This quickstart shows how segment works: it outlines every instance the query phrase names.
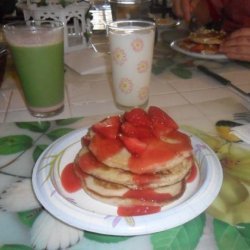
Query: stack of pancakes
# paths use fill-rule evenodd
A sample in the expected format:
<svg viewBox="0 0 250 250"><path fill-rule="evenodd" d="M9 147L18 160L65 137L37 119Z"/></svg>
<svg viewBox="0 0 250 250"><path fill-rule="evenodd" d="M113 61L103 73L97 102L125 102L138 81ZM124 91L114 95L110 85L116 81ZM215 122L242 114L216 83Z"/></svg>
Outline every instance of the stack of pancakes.
<svg viewBox="0 0 250 250"><path fill-rule="evenodd" d="M212 29L201 28L194 32L190 32L189 39L192 41L199 44L204 44L215 45L215 44L219 45L222 43L226 36L226 34L224 31L220 31Z"/></svg>
<svg viewBox="0 0 250 250"><path fill-rule="evenodd" d="M210 54L217 54L219 51L220 44L223 42L226 37L226 33L223 31L219 31L211 29L201 28L194 32L191 32L187 38L182 40L179 45L182 48L191 52L201 53Z"/></svg>
<svg viewBox="0 0 250 250"><path fill-rule="evenodd" d="M191 170L195 166L192 154L192 148L190 138L186 135L174 128L159 137L154 135L147 136L139 139L147 146L140 152L134 153L123 140L123 124L127 122L124 116L119 116L119 125L117 131L117 136L113 137L102 133L95 129L95 125L89 128L88 133L82 139L82 147L75 158L74 165L74 173L80 178L84 191L95 199L102 202L125 208L138 207L144 208L143 214L150 213L150 208L160 208L164 205L175 200L181 196L185 190L187 177ZM137 146L137 138L131 147ZM101 124L108 123L104 119ZM132 213L131 215L138 215Z"/></svg>

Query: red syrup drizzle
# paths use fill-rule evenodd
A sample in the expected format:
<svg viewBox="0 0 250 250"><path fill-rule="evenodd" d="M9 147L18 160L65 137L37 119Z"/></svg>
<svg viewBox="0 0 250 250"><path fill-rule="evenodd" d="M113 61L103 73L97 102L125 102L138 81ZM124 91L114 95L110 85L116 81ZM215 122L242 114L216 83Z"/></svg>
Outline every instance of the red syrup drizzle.
<svg viewBox="0 0 250 250"><path fill-rule="evenodd" d="M159 206L131 206L127 207L119 206L117 210L117 214L120 216L135 216L151 214L159 212L161 209L161 207Z"/></svg>
<svg viewBox="0 0 250 250"><path fill-rule="evenodd" d="M128 198L137 199L143 201L160 202L158 203L164 202L168 200L170 200L174 197L170 194L166 193L158 193L153 190L154 189L147 188L149 189L134 190L130 190L123 195L124 198ZM129 206L119 206L117 212L119 216L134 216L150 214L159 212L161 210L161 206L157 206L157 205L153 206L147 205L133 205Z"/></svg>
<svg viewBox="0 0 250 250"><path fill-rule="evenodd" d="M186 135L178 131L173 131L168 135L168 139L172 142L162 141L158 139L154 138L147 141L148 146L142 154L138 155L132 155L129 160L129 167L131 171L139 174L146 172L153 172L156 164L163 164L177 156L178 156L179 152L188 151L192 150L190 138ZM171 141L175 141L174 143Z"/></svg>
<svg viewBox="0 0 250 250"><path fill-rule="evenodd" d="M194 161L193 161L191 169L189 174L186 179L186 182L189 183L193 182L196 177L198 173L196 165Z"/></svg>
<svg viewBox="0 0 250 250"><path fill-rule="evenodd" d="M82 177L83 179L85 176L79 168L75 168L74 163L69 163L63 170L61 176L61 181L62 185L66 191L72 193L77 191L81 189L81 179L75 174L75 170L79 172L79 174L83 174ZM150 214L159 212L161 208L160 206L141 206L135 205L137 206L121 207L123 206L118 207L117 212L118 216L133 216ZM170 199L172 196L168 194L158 194L152 190L148 189L146 190L137 190L133 191L133 190L127 192L123 197L138 198L146 200L159 200Z"/></svg>
<svg viewBox="0 0 250 250"><path fill-rule="evenodd" d="M61 176L61 182L64 189L68 192L72 193L77 191L81 189L81 182L80 178L77 177L74 171L74 163L69 163L63 170Z"/></svg>
<svg viewBox="0 0 250 250"><path fill-rule="evenodd" d="M130 198L145 201L160 202L164 202L168 200L170 200L174 197L171 194L167 193L158 193L153 190L154 189L146 188L148 189L131 190L127 191L123 196L125 198Z"/></svg>
<svg viewBox="0 0 250 250"><path fill-rule="evenodd" d="M98 160L102 161L114 155L120 151L123 147L123 145L120 140L116 139L108 139L101 136L97 134L95 134L91 141L89 145L89 147L94 154Z"/></svg>
<svg viewBox="0 0 250 250"><path fill-rule="evenodd" d="M143 190L131 190L124 194L124 197L131 198L142 199L140 200L162 202L167 200L171 200L172 196L169 194L158 194L152 190L150 189L147 189ZM145 215L159 212L162 208L159 206L132 206L134 205L127 207L119 206L117 212L119 216L134 216ZM194 161L193 161L191 169L189 174L187 178L186 179L186 183L190 183L194 181L197 176L198 172L197 167Z"/></svg>
<svg viewBox="0 0 250 250"><path fill-rule="evenodd" d="M79 157L79 161L78 162L80 169L84 171L84 172L88 172L96 168L101 167L102 167L102 163L97 160L90 152L87 152L85 153Z"/></svg>
<svg viewBox="0 0 250 250"><path fill-rule="evenodd" d="M160 176L158 176L155 174L144 174L140 175L134 174L133 177L134 184L135 182L137 186L142 187L146 186L151 183L156 182L160 179Z"/></svg>

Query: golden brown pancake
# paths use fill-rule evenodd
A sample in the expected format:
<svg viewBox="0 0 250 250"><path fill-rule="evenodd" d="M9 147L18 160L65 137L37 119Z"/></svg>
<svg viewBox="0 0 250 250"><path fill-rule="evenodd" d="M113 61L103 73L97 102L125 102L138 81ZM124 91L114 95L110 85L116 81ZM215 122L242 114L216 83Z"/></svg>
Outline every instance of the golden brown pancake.
<svg viewBox="0 0 250 250"><path fill-rule="evenodd" d="M122 185L112 183L101 180L89 175L85 175L82 179L82 187L89 195L98 200L112 205L119 206L141 205L144 206L161 206L171 202L181 196L185 189L185 182L183 181L177 183L172 185L153 189L132 190Z"/></svg>
<svg viewBox="0 0 250 250"><path fill-rule="evenodd" d="M213 45L217 44L217 45L221 44L224 39L225 39L226 33L222 31L217 31L217 30L201 28L195 32L191 32L189 36L189 39L194 42L200 44L204 44Z"/></svg>
<svg viewBox="0 0 250 250"><path fill-rule="evenodd" d="M117 168L112 168L105 165L97 160L90 151L88 151L87 147L83 147L79 152L76 157L75 162L75 168L79 168L84 173L106 181L126 186L132 189L136 189L139 187L146 187L155 188L163 186L170 185L174 184L182 180L189 172L191 168L193 163L192 158L187 158L185 159L174 167L168 170L167 170L153 174L144 174L140 175L136 174Z"/></svg>
<svg viewBox="0 0 250 250"><path fill-rule="evenodd" d="M171 169L180 164L186 159L192 156L192 148L190 138L186 135L179 131L174 131L168 134L165 138L160 140L152 139L143 153L138 156L133 155L124 147L119 148L118 140L110 141L110 139L106 139L91 131L90 136L91 139L88 148L99 161L108 166L112 168L117 168L137 174L154 173L166 171ZM110 151L109 144L111 148L116 142L118 150L114 153L108 157L103 157L103 151L105 150ZM105 147L101 145L105 145L106 149Z"/></svg>
<svg viewBox="0 0 250 250"><path fill-rule="evenodd" d="M205 54L217 54L219 50L219 45L215 44L202 44L196 43L192 41L188 38L178 41L178 46L183 49L190 52Z"/></svg>

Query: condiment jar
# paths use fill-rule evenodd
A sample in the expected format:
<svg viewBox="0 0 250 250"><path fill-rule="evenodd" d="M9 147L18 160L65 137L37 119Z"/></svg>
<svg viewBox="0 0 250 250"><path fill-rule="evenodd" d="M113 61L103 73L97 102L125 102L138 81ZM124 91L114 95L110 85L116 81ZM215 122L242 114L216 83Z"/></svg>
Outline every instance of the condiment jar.
<svg viewBox="0 0 250 250"><path fill-rule="evenodd" d="M149 18L150 8L151 1L149 0L109 0L111 7L113 20L130 19L147 19Z"/></svg>

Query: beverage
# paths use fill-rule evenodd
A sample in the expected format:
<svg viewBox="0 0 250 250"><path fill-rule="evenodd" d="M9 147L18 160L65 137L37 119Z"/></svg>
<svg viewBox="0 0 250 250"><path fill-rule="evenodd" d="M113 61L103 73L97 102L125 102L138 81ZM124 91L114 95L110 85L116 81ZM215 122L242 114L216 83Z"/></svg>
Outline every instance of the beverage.
<svg viewBox="0 0 250 250"><path fill-rule="evenodd" d="M6 38L9 44L15 65L20 79L23 92L27 106L32 115L39 117L46 117L54 115L63 110L64 102L64 75L63 52L64 51L63 44L63 31L62 27L40 26L36 27L32 26L23 26L11 33L11 31L5 31Z"/></svg>
<svg viewBox="0 0 250 250"><path fill-rule="evenodd" d="M61 105L63 101L63 73L62 56L60 56L63 49L63 43L62 42L46 46L32 47L23 47L11 46L11 49L13 56L18 72L26 98L26 101L30 108L40 110L53 109L53 105Z"/></svg>
<svg viewBox="0 0 250 250"><path fill-rule="evenodd" d="M110 49L112 60L112 73L113 87L115 100L118 106L127 108L141 106L139 107L147 105L149 94L149 87L151 76L151 72L153 53L154 40L155 36L154 23L143 21L118 21L110 25L109 30Z"/></svg>

